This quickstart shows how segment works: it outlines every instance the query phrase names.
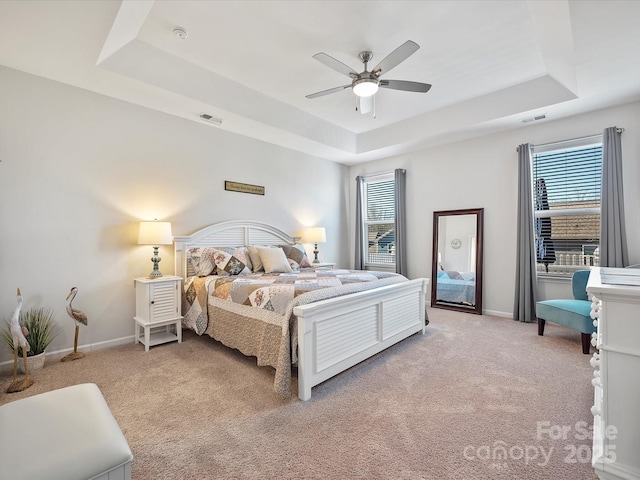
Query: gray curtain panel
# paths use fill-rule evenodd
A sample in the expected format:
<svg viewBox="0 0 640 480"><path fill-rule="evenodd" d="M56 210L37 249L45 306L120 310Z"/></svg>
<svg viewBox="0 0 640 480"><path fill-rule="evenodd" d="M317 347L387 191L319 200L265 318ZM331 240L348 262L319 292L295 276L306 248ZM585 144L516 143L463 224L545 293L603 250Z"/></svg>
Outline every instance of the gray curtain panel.
<svg viewBox="0 0 640 480"><path fill-rule="evenodd" d="M354 268L357 270L365 270L365 260L363 246L363 225L364 220L362 216L364 200L363 199L363 193L364 178L361 176L356 176L356 194L355 233Z"/></svg>
<svg viewBox="0 0 640 480"><path fill-rule="evenodd" d="M517 240L517 248L515 294L513 316L514 320L525 322L532 322L536 320L537 285L536 260L533 211L532 198L530 148L529 144L523 144L518 147L518 183Z"/></svg>
<svg viewBox="0 0 640 480"><path fill-rule="evenodd" d="M600 266L607 267L624 267L629 265L626 234L623 193L623 179L621 141L621 130L616 127L608 127L603 132L603 144L601 202L600 245Z"/></svg>
<svg viewBox="0 0 640 480"><path fill-rule="evenodd" d="M406 228L406 170L402 169L396 169L394 173L395 189L394 193L395 199L395 245L396 267L396 272L407 277Z"/></svg>

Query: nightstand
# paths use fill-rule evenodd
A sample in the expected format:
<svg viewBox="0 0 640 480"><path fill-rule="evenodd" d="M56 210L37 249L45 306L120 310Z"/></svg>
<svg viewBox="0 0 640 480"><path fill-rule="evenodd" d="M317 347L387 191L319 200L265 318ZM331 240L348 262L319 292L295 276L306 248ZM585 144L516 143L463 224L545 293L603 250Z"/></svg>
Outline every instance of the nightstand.
<svg viewBox="0 0 640 480"><path fill-rule="evenodd" d="M178 276L164 276L158 278L138 277L134 278L134 284L136 291L135 338L135 343L141 343L145 345L145 352L152 346L173 341L182 342L181 290L182 278Z"/></svg>
<svg viewBox="0 0 640 480"><path fill-rule="evenodd" d="M311 266L316 269L326 269L324 270L334 269L336 265L334 262L321 262L319 263L312 263Z"/></svg>

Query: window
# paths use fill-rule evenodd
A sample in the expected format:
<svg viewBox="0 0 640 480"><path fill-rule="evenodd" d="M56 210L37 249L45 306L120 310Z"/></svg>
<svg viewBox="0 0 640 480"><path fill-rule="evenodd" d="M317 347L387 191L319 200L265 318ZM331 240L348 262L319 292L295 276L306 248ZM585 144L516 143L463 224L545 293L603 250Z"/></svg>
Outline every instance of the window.
<svg viewBox="0 0 640 480"><path fill-rule="evenodd" d="M363 206L364 232L363 238L365 243L365 267L395 267L395 183L393 174L364 178Z"/></svg>
<svg viewBox="0 0 640 480"><path fill-rule="evenodd" d="M532 149L532 186L535 222L534 230L538 273L547 273L552 275L567 276L577 270L599 265L601 173L602 163L602 144L601 135L580 140L557 143L550 146L537 146Z"/></svg>

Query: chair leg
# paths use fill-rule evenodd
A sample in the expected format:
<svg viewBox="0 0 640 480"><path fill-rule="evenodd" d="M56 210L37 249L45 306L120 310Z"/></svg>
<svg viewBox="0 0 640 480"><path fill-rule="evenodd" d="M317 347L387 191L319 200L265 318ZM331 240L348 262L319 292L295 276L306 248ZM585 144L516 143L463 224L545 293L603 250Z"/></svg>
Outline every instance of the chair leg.
<svg viewBox="0 0 640 480"><path fill-rule="evenodd" d="M588 355L590 353L591 339L591 334L587 333L583 333L581 332L582 345L582 349L583 353Z"/></svg>
<svg viewBox="0 0 640 480"><path fill-rule="evenodd" d="M539 318L537 319L538 325L538 335L543 336L545 325L545 320L541 318Z"/></svg>

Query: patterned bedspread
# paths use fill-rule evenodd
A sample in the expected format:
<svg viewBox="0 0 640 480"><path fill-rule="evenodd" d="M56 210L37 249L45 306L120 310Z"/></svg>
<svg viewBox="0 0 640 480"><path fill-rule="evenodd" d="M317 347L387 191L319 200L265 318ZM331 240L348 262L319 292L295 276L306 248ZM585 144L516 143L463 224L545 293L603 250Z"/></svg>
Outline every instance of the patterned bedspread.
<svg viewBox="0 0 640 480"><path fill-rule="evenodd" d="M190 277L185 282L184 326L195 331L199 335L206 333L226 345L239 350L246 355L258 357L258 365L270 365L276 369L274 388L279 394L287 397L291 395L291 364L296 362L297 326L292 313L294 307L308 303L400 282L407 281L405 277L394 273L369 271L303 269L299 272L275 274L254 274L231 276Z"/></svg>
<svg viewBox="0 0 640 480"><path fill-rule="evenodd" d="M476 305L475 297L476 285L474 272L440 271L438 275L436 297L437 300L453 303L472 305Z"/></svg>

